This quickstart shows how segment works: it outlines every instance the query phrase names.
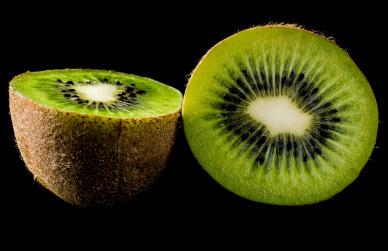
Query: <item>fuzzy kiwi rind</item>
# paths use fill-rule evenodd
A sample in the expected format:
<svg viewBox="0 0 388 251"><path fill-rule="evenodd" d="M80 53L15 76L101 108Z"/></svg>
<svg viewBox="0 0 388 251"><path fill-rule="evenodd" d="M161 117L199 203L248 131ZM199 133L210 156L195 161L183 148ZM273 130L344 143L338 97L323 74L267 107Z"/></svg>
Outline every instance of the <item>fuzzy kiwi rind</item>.
<svg viewBox="0 0 388 251"><path fill-rule="evenodd" d="M236 194L254 201L279 205L300 205L316 203L330 198L345 188L355 180L368 160L376 142L378 119L377 104L371 88L365 77L347 53L336 45L332 40L294 25L269 25L250 28L229 37L212 47L201 60L191 75L183 100L182 113L186 138L194 155L202 167L221 185ZM339 93L336 100L350 109L338 112L345 127L345 135L334 149L344 149L338 152L318 154L313 162L319 162L319 165L307 164L295 165L282 163L278 164L263 164L241 149L233 149L241 146L241 139L236 139L232 132L225 130L222 123L214 123L213 119L220 116L219 97L230 93L217 78L226 74L228 68L235 67L234 59L246 59L247 54L258 58L262 52L263 58L271 60L271 55L278 55L275 60L282 60L281 55L291 56L295 67L294 72L298 75L304 70L303 66L315 65L318 69L310 78L314 79L318 74L334 82L320 87L331 87L334 94ZM298 65L297 60L304 61ZM335 140L329 143L336 144ZM270 73L272 68L267 69Z"/></svg>
<svg viewBox="0 0 388 251"><path fill-rule="evenodd" d="M112 117L85 114L57 109L43 105L20 94L12 85L11 81L9 92L10 112L16 141L22 157L28 169L39 183L68 203L79 206L111 206L131 200L138 194L148 188L160 174L164 168L174 141L177 122L180 116L180 107L172 112L158 116L138 118Z"/></svg>

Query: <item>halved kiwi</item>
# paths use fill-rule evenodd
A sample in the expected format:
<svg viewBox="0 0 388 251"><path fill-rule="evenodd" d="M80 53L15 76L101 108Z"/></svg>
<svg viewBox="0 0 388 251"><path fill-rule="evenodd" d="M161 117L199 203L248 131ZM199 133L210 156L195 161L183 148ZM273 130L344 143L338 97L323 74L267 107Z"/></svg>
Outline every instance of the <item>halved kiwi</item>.
<svg viewBox="0 0 388 251"><path fill-rule="evenodd" d="M24 161L36 179L52 192L69 203L82 206L95 205L109 206L128 200L147 188L162 171L174 140L177 120L179 116L182 97L180 92L171 87L150 79L128 74L109 71L97 70L65 69L36 72L27 72L16 77L11 81L9 89L11 117L17 143Z"/></svg>
<svg viewBox="0 0 388 251"><path fill-rule="evenodd" d="M330 40L322 36L291 25L267 25L245 30L225 39L213 47L202 59L192 74L185 94L182 111L186 137L194 155L205 170L220 184L234 193L251 200L272 204L287 205L298 205L315 203L329 198L342 190L356 178L368 160L374 147L377 132L378 114L376 102L369 83L347 53Z"/></svg>

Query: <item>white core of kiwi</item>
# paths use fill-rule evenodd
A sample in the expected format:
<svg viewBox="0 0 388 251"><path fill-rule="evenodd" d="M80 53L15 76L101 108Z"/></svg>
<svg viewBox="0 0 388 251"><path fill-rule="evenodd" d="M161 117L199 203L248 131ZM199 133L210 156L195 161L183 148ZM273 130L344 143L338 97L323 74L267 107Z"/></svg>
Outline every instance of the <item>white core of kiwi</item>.
<svg viewBox="0 0 388 251"><path fill-rule="evenodd" d="M247 109L247 113L255 120L264 124L269 131L272 136L284 133L289 133L298 136L303 136L306 132L310 126L312 119L312 115L302 111L289 97L283 96L277 97L258 97L248 105Z"/></svg>
<svg viewBox="0 0 388 251"><path fill-rule="evenodd" d="M115 86L110 84L98 83L99 84L91 85L78 85L74 86L75 91L76 90L80 97L90 101L103 102L105 103L110 102L117 100L116 95L121 91Z"/></svg>

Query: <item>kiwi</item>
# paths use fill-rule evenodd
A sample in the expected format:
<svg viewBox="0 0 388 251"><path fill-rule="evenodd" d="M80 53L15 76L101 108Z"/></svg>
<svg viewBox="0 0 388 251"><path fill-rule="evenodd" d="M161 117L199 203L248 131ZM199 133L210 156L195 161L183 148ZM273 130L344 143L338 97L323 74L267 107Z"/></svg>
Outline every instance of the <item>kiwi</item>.
<svg viewBox="0 0 388 251"><path fill-rule="evenodd" d="M174 140L177 121L179 117L182 97L178 90L153 80L133 75L110 71L98 70L65 69L23 73L11 80L9 90L10 111L16 140L23 159L36 180L59 197L72 204L82 206L110 206L130 200L150 186L163 169Z"/></svg>
<svg viewBox="0 0 388 251"><path fill-rule="evenodd" d="M216 45L204 56L192 74L184 96L182 112L185 134L194 155L202 167L219 183L233 193L254 201L280 205L298 205L315 203L332 197L354 181L368 160L374 147L377 133L378 113L376 101L368 81L347 53L336 45L332 40L293 25L267 25L245 30L227 38Z"/></svg>

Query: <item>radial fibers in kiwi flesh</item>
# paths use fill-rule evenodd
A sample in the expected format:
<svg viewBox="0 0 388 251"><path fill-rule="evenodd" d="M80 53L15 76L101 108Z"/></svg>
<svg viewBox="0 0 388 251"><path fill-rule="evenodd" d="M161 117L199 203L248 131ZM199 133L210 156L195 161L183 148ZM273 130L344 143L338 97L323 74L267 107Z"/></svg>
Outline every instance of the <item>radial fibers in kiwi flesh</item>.
<svg viewBox="0 0 388 251"><path fill-rule="evenodd" d="M28 168L39 182L62 199L70 203L82 206L97 205L108 206L129 200L149 186L162 171L173 143L182 97L178 90L150 79L122 73L98 70L79 70L67 69L36 72L30 72L17 76L11 81L9 90L10 98L10 109L16 140L22 156Z"/></svg>
<svg viewBox="0 0 388 251"><path fill-rule="evenodd" d="M236 34L220 42L205 55L192 74L183 101L183 118L186 137L195 156L204 169L220 184L235 193L251 200L272 204L287 205L311 204L330 198L350 184L359 174L369 158L374 147L377 132L378 114L375 98L367 80L346 52L324 37L294 26L284 25L272 25L252 28Z"/></svg>

